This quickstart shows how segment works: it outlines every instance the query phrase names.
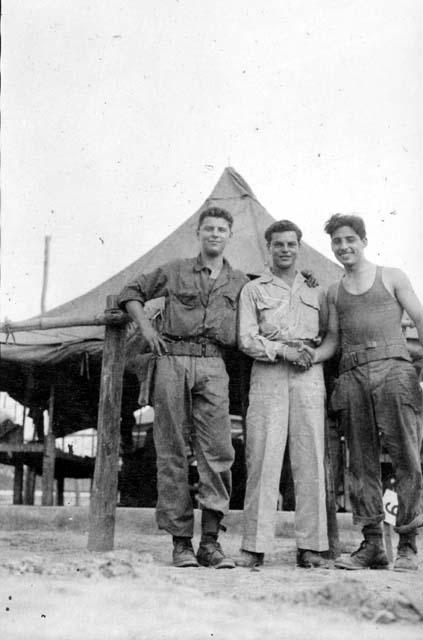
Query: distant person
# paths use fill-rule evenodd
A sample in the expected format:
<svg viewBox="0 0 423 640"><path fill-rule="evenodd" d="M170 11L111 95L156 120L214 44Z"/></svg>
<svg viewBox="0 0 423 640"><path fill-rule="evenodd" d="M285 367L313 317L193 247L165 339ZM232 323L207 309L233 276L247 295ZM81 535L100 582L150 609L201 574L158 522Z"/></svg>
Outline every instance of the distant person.
<svg viewBox="0 0 423 640"><path fill-rule="evenodd" d="M322 361L332 356L336 349L336 326L328 313L325 293L321 287L310 287L296 266L302 234L301 230L290 220L282 220L271 225L264 233L271 260L270 269L244 287L241 293L239 313L239 345L244 352L254 359L251 376L247 425L246 450L247 480L244 508L244 520L241 554L237 561L238 566L253 567L263 564L265 554L272 548L280 480L285 448L288 440L295 495L295 530L298 566L307 568L328 566L324 554L328 549L324 461L325 390Z"/></svg>
<svg viewBox="0 0 423 640"><path fill-rule="evenodd" d="M222 255L232 233L233 218L227 210L214 207L203 211L199 218L197 233L200 251L196 258L180 259L167 263L147 274L141 274L123 290L119 297L119 304L135 321L153 353L157 356L154 386L154 440L157 454L158 498L156 513L158 526L173 535L173 564L177 567L211 566L217 568L234 568L234 561L224 553L218 541L221 520L228 510L231 491L231 468L234 456L231 440L231 425L229 415L228 377L222 357L225 347L235 347L237 339L236 333L238 300L241 289L248 279L242 272L233 269ZM194 516L188 476L188 443L191 441L196 458L199 480L197 499L202 511L202 532L198 553L194 554L192 543ZM144 302L163 296L165 300L163 331L160 335L152 326L144 310Z"/></svg>
<svg viewBox="0 0 423 640"><path fill-rule="evenodd" d="M404 309L415 323L420 340L423 344L423 308L416 296L406 275L398 269L378 266L367 260L364 254L367 243L364 221L359 216L335 214L329 219L324 228L331 237L331 244L335 257L343 265L345 272L340 282L329 289L329 303L335 307L339 325L341 353L338 380L331 398L332 409L337 413L340 425L346 435L350 457L351 494L354 522L362 525L363 541L358 549L349 557L337 560L335 564L338 568L354 570L366 568L383 569L388 568L388 560L383 547L382 524L384 517L380 461L381 443L390 455L396 477L396 489L398 496L398 510L395 529L399 534L398 550L393 570L402 571L416 570L418 566L416 540L417 528L423 525L422 504L422 478L420 458L422 435L422 393L415 370L411 362L401 324Z"/></svg>

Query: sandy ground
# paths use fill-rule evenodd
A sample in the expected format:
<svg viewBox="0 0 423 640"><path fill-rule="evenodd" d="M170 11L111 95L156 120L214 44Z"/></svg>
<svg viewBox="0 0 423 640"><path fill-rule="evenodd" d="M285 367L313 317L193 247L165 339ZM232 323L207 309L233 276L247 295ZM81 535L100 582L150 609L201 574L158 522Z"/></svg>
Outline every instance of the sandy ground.
<svg viewBox="0 0 423 640"><path fill-rule="evenodd" d="M35 640L64 639L98 640L233 639L302 639L347 640L406 639L423 638L423 570L410 574L382 571L301 570L295 567L295 547L292 537L292 517L281 514L274 550L261 570L175 569L170 564L171 547L169 537L155 531L153 515L147 510L118 510L114 552L92 553L87 551L87 511L54 508L0 507L0 636L2 640L30 639ZM240 540L239 513L229 521L229 531L221 536L226 551L236 555ZM342 516L341 540L345 550L352 550L360 539L359 533L349 526L350 516ZM423 536L420 536L420 551L423 552Z"/></svg>

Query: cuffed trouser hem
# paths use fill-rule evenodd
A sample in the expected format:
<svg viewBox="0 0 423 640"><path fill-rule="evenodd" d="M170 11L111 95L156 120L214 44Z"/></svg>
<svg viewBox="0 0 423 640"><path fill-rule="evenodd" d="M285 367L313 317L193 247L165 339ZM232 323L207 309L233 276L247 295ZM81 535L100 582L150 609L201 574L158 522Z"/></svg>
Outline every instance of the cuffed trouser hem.
<svg viewBox="0 0 423 640"><path fill-rule="evenodd" d="M384 513L374 516L362 516L355 514L353 514L353 524L362 525L362 526L371 525L376 525L383 521L385 517Z"/></svg>
<svg viewBox="0 0 423 640"><path fill-rule="evenodd" d="M263 553L265 554L269 552L271 548L271 545L261 544L256 541L258 540L252 539L250 540L243 538L241 546L241 549L249 552L258 553Z"/></svg>
<svg viewBox="0 0 423 640"><path fill-rule="evenodd" d="M410 523L403 525L393 527L395 531L400 534L408 533L413 531L417 529L418 528L423 526L423 514L420 514L414 518L413 519Z"/></svg>
<svg viewBox="0 0 423 640"><path fill-rule="evenodd" d="M216 512L222 514L222 517L228 514L229 508L229 498L224 500L222 498L218 501L213 502L207 501L202 501L201 497L197 497L198 508L201 510L207 510Z"/></svg>
<svg viewBox="0 0 423 640"><path fill-rule="evenodd" d="M328 544L328 540L317 542L313 540L309 539L300 539L296 538L296 545L298 549L302 549L311 550L319 552L324 552L329 550Z"/></svg>
<svg viewBox="0 0 423 640"><path fill-rule="evenodd" d="M176 525L170 521L165 517L156 513L156 522L159 530L163 530L173 536L182 537L188 537L192 538L194 533L194 519L186 521L183 525Z"/></svg>

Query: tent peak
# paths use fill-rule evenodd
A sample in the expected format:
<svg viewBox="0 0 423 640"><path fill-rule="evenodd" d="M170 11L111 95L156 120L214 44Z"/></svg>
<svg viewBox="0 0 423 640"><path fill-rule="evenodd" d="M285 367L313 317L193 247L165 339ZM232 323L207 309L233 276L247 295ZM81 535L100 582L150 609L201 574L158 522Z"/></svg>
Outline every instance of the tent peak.
<svg viewBox="0 0 423 640"><path fill-rule="evenodd" d="M232 167L228 166L224 170L212 192L207 200L207 204L215 200L223 200L237 198L249 197L255 200L257 200L252 190L248 184L238 172Z"/></svg>

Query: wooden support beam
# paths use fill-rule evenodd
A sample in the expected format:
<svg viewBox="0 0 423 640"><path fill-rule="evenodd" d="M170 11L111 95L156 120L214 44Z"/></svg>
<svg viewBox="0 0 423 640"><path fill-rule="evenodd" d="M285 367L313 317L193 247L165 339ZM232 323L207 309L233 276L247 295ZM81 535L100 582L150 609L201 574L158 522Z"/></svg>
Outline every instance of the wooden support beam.
<svg viewBox="0 0 423 640"><path fill-rule="evenodd" d="M331 558L335 558L339 556L340 552L339 533L337 519L336 489L333 470L333 466L331 458L331 451L329 439L329 429L328 420L326 417L325 424L325 483L326 499L327 525L329 548L329 554Z"/></svg>
<svg viewBox="0 0 423 640"><path fill-rule="evenodd" d="M27 466L26 469L24 489L24 505L34 505L35 484L36 480L36 473L32 468Z"/></svg>
<svg viewBox="0 0 423 640"><path fill-rule="evenodd" d="M64 477L61 475L57 477L57 506L63 506L64 504Z"/></svg>
<svg viewBox="0 0 423 640"><path fill-rule="evenodd" d="M48 430L45 438L44 445L42 484L42 506L53 506L54 502L54 482L55 460L55 438L53 430L54 408L54 386L51 387L49 402L49 409Z"/></svg>
<svg viewBox="0 0 423 640"><path fill-rule="evenodd" d="M111 324L106 327L104 342L97 430L97 451L93 484L90 503L88 549L92 551L107 551L113 549L117 492L120 432L120 423L125 352L126 324L116 325ZM108 296L106 314L113 310L116 306L116 296Z"/></svg>
<svg viewBox="0 0 423 640"><path fill-rule="evenodd" d="M21 505L23 502L23 489L24 469L23 464L20 462L15 464L14 471L13 498L13 504L17 505ZM24 439L24 428L25 420L23 420L22 428L18 430L15 437L19 444L22 444Z"/></svg>
<svg viewBox="0 0 423 640"><path fill-rule="evenodd" d="M22 331L45 330L57 328L64 328L78 326L95 326L127 324L130 322L129 315L117 308L113 308L110 312L97 315L83 316L85 315L62 317L39 317L33 320L27 321L16 321L18 322L7 321L0 324L0 332L5 333L10 333Z"/></svg>
<svg viewBox="0 0 423 640"><path fill-rule="evenodd" d="M42 452L44 449L44 443L17 443L19 444L9 443L5 444L1 443L0 446L0 453L11 453L9 454L18 453L27 453Z"/></svg>

